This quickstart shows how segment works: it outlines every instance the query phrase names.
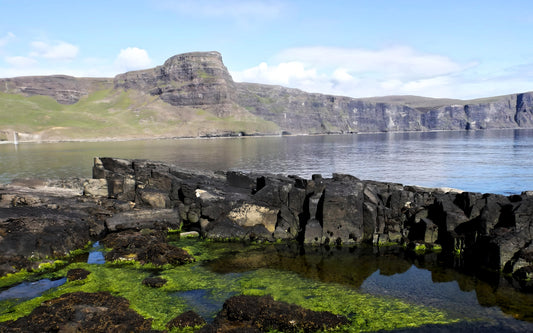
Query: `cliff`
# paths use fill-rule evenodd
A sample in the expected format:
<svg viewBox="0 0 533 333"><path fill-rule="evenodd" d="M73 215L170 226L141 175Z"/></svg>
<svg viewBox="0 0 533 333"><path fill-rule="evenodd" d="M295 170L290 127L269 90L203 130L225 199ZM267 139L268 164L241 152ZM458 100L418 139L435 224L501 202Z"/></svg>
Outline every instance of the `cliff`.
<svg viewBox="0 0 533 333"><path fill-rule="evenodd" d="M124 73L112 78L77 78L66 76L23 77L0 79L0 140L11 141L15 132L24 134L28 141L44 140L104 139L254 135L351 133L399 131L463 130L512 128L533 128L533 92L523 93L468 101L445 99L436 99L413 96L392 96L360 99L338 96L307 93L300 90L268 85L234 82L218 52L194 52L172 56L163 65L150 69Z"/></svg>

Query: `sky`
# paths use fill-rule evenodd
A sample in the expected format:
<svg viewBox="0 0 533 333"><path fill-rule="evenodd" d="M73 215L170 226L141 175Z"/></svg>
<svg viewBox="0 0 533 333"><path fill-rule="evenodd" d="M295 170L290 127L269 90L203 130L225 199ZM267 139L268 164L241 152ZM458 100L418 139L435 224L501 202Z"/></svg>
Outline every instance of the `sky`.
<svg viewBox="0 0 533 333"><path fill-rule="evenodd" d="M112 77L123 72L155 67L176 54L199 51L218 51L235 81L280 85L312 92L355 97L406 95L468 99L533 91L533 0L436 1L426 0L331 0L327 1L273 0L105 0L78 1L36 0L0 0L0 78L21 76L62 74L80 77Z"/></svg>

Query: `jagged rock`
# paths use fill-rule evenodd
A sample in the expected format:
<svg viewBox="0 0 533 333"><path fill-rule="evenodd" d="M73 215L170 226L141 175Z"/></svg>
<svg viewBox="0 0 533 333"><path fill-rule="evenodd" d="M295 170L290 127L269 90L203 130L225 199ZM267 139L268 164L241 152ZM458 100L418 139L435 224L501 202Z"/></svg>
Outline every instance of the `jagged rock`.
<svg viewBox="0 0 533 333"><path fill-rule="evenodd" d="M354 177L343 175L334 175L333 181L326 183L326 187L322 199L322 205L319 209L321 210L323 235L322 236L322 243L329 244L327 243L346 244L360 242L363 238L363 203L364 199L363 190L363 183Z"/></svg>

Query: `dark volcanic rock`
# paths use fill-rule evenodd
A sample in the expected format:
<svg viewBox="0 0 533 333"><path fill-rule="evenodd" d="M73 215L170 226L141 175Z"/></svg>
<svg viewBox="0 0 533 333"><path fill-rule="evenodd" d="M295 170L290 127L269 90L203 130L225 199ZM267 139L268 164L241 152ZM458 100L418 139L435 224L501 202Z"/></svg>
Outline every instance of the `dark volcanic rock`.
<svg viewBox="0 0 533 333"><path fill-rule="evenodd" d="M248 296L242 295L232 297L225 302L222 310L217 316L211 327L205 327L202 331L210 332L214 329L218 332L229 332L239 328L239 332L243 329L257 330L263 332L274 330L285 332L315 332L333 328L348 324L349 320L343 316L335 315L329 312L317 312L302 308L298 306L272 300L272 296Z"/></svg>
<svg viewBox="0 0 533 333"><path fill-rule="evenodd" d="M107 292L89 293L78 292L65 294L58 298L47 301L32 311L28 316L20 318L15 321L0 322L0 332L125 332L153 332L151 328L151 321L144 318L129 307L129 303L125 298L113 296Z"/></svg>
<svg viewBox="0 0 533 333"><path fill-rule="evenodd" d="M142 284L153 288L159 288L166 284L167 280L160 277L147 277L149 278L145 278L142 282Z"/></svg>
<svg viewBox="0 0 533 333"><path fill-rule="evenodd" d="M170 321L166 326L169 329L176 328L174 327L180 328L200 326L205 325L206 321L199 315L193 311L188 311L179 315Z"/></svg>
<svg viewBox="0 0 533 333"><path fill-rule="evenodd" d="M141 232L131 231L110 234L102 240L102 244L113 249L105 255L105 260L111 262L115 260L137 260L142 264L151 263L158 266L169 264L174 265L180 265L196 261L187 251L166 243L166 233L161 231L149 230L144 230Z"/></svg>
<svg viewBox="0 0 533 333"><path fill-rule="evenodd" d="M82 280L86 279L91 272L87 270L80 268L75 268L77 269L72 269L67 272L67 280L69 281Z"/></svg>

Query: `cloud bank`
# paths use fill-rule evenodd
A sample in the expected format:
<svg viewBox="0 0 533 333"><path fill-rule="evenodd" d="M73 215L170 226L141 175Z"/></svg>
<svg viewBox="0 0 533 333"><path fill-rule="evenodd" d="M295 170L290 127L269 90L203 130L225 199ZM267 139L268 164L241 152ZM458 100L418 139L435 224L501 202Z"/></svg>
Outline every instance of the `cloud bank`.
<svg viewBox="0 0 533 333"><path fill-rule="evenodd" d="M442 55L422 53L405 46L397 46L378 50L317 47L294 48L285 50L273 57L272 64L263 62L254 67L239 71L233 71L232 75L235 80L241 82L253 82L287 86L307 91L356 97L363 97L389 95L419 95L433 97L445 97L457 95L455 84L477 65L476 63L461 63Z"/></svg>

